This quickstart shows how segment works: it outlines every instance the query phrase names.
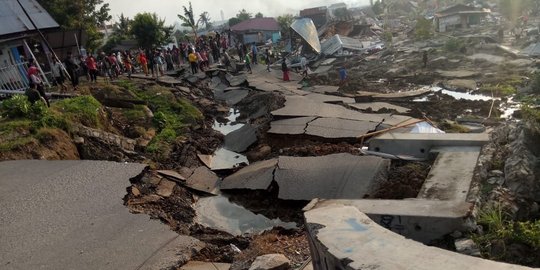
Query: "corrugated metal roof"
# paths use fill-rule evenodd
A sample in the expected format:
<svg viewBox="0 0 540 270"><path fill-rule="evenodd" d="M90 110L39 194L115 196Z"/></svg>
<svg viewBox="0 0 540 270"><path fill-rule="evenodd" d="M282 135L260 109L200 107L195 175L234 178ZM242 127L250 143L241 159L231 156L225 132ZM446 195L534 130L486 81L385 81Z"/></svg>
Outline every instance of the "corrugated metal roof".
<svg viewBox="0 0 540 270"><path fill-rule="evenodd" d="M247 31L251 30L262 31L279 31L280 29L278 22L273 18L254 18L252 19L246 20L239 23L231 27L232 32L233 31Z"/></svg>
<svg viewBox="0 0 540 270"><path fill-rule="evenodd" d="M533 57L537 57L540 56L540 43L533 43L521 51L521 54L524 55Z"/></svg>
<svg viewBox="0 0 540 270"><path fill-rule="evenodd" d="M27 16L24 13L17 1L18 0L0 0L0 37L35 30ZM34 22L39 29L46 29L59 27L58 23L54 20L46 10L34 0L19 0Z"/></svg>
<svg viewBox="0 0 540 270"><path fill-rule="evenodd" d="M326 55L332 55L342 49L347 49L351 50L360 51L364 50L363 44L359 40L343 36L336 34L331 38L323 43L321 46L322 52Z"/></svg>
<svg viewBox="0 0 540 270"><path fill-rule="evenodd" d="M297 19L291 24L291 28L301 36L311 47L316 53L321 53L321 46L317 30L312 20L308 18L304 18L302 19Z"/></svg>

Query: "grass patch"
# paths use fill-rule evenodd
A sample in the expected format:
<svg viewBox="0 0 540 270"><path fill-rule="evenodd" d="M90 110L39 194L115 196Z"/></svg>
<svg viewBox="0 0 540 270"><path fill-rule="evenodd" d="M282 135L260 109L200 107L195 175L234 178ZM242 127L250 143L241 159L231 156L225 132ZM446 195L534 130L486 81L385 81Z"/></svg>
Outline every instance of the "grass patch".
<svg viewBox="0 0 540 270"><path fill-rule="evenodd" d="M23 146L28 144L33 141L35 141L35 138L31 136L27 136L25 137L21 137L1 143L0 144L0 152L6 152L16 150Z"/></svg>
<svg viewBox="0 0 540 270"><path fill-rule="evenodd" d="M52 105L52 109L56 111L61 113L63 117L64 117L70 121L80 123L86 126L91 127L97 128L101 126L99 118L99 112L101 108L101 103L91 96L80 96L75 98L65 99L57 102Z"/></svg>
<svg viewBox="0 0 540 270"><path fill-rule="evenodd" d="M146 119L146 114L144 110L144 106L142 105L135 105L134 108L130 109L124 109L123 108L122 113L127 120L131 122L138 122L138 121Z"/></svg>
<svg viewBox="0 0 540 270"><path fill-rule="evenodd" d="M514 221L501 205L495 205L479 211L478 223L484 227L485 233L473 235L473 239L480 247L484 256L493 259L535 267L540 266L540 220L532 221ZM518 256L513 252L509 252L509 247L518 245L526 250L522 256Z"/></svg>
<svg viewBox="0 0 540 270"><path fill-rule="evenodd" d="M147 146L146 151L157 155L160 159L165 158L171 150L171 146L178 137L182 135L185 128L204 118L202 113L186 99L178 99L168 88L157 85L153 85L145 89L141 89L129 81L118 81L116 85L132 92L135 97L148 102L148 107L154 112L154 117L151 124L156 128L157 134ZM125 113L126 118L133 119L140 117L144 117L144 111L138 110L127 110Z"/></svg>
<svg viewBox="0 0 540 270"><path fill-rule="evenodd" d="M481 87L480 87L479 91L483 93L489 94L493 93L493 95L498 96L509 96L517 93L517 91L516 87L510 84L504 83L506 84L496 84L498 85L488 84Z"/></svg>
<svg viewBox="0 0 540 270"><path fill-rule="evenodd" d="M439 125L439 126L442 130L448 133L468 133L470 132L469 128L466 127L456 123L448 122L444 122Z"/></svg>

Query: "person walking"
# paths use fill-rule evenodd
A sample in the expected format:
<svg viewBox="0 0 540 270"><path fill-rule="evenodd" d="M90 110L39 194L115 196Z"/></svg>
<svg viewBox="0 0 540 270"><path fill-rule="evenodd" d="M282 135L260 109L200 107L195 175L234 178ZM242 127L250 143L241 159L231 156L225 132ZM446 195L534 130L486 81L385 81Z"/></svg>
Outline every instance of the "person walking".
<svg viewBox="0 0 540 270"><path fill-rule="evenodd" d="M283 80L286 81L290 81L289 75L289 71L288 67L286 63L286 59L284 57L282 63Z"/></svg>
<svg viewBox="0 0 540 270"><path fill-rule="evenodd" d="M123 57L124 65L126 71L128 75L128 78L131 79L132 69L133 68L131 58L128 53L124 53Z"/></svg>
<svg viewBox="0 0 540 270"><path fill-rule="evenodd" d="M87 67L90 79L90 82L97 82L97 64L94 57L91 55L89 55L86 60L86 67Z"/></svg>
<svg viewBox="0 0 540 270"><path fill-rule="evenodd" d="M72 57L72 53L68 51L64 64L69 75L71 79L71 81L74 91L78 90L79 80L79 66L74 60Z"/></svg>
<svg viewBox="0 0 540 270"><path fill-rule="evenodd" d="M339 73L340 81L339 86L344 86L347 82L348 76L347 71L343 65L339 70L338 73Z"/></svg>
<svg viewBox="0 0 540 270"><path fill-rule="evenodd" d="M138 57L139 63L140 63L143 70L145 74L145 76L147 76L149 75L148 68L148 61L146 56L144 52L142 51L141 50Z"/></svg>
<svg viewBox="0 0 540 270"><path fill-rule="evenodd" d="M246 53L245 58L245 66L247 70L251 75L252 73L252 69L250 64L251 62L250 54L248 53Z"/></svg>
<svg viewBox="0 0 540 270"><path fill-rule="evenodd" d="M301 73L304 79L305 78L306 78L308 74L308 70L307 61L306 57L301 57L301 61L300 62L302 73Z"/></svg>

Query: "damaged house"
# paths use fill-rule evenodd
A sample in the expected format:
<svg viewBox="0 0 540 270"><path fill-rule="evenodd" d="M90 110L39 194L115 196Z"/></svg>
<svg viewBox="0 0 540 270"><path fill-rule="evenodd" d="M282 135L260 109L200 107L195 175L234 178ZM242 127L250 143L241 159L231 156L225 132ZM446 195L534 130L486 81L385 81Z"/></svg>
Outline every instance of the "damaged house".
<svg viewBox="0 0 540 270"><path fill-rule="evenodd" d="M46 32L52 30L58 29L59 25L55 21L35 0L20 0L23 9L16 0L0 0L1 9L0 10L0 92L5 93L10 93L14 91L24 91L28 86L28 79L26 74L28 59L31 58L37 59L38 63L50 63L50 55L45 48L47 48L40 39L36 30L29 19L24 12L25 10L39 29ZM47 81L42 66L40 66L40 73L46 83Z"/></svg>
<svg viewBox="0 0 540 270"><path fill-rule="evenodd" d="M434 21L437 32L445 32L461 28L461 29L468 28L474 25L479 25L490 12L489 10L479 9L474 7L461 4L455 5L440 11L435 14Z"/></svg>
<svg viewBox="0 0 540 270"><path fill-rule="evenodd" d="M247 20L243 21L231 27L231 31L237 35L241 41L242 41L246 44L255 43L263 43L270 39L275 43L281 38L281 34L279 25L275 18L254 18Z"/></svg>
<svg viewBox="0 0 540 270"><path fill-rule="evenodd" d="M317 7L305 9L300 11L299 16L301 18L306 18L311 19L316 27L319 28L326 24L328 21L329 13L327 7L323 6L319 7Z"/></svg>

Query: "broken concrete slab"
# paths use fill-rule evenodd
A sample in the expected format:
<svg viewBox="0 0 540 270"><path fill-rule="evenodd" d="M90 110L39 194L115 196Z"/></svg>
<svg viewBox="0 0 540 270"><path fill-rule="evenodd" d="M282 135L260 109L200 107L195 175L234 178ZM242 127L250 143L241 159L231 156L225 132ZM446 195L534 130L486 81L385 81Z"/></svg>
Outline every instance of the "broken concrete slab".
<svg viewBox="0 0 540 270"><path fill-rule="evenodd" d="M235 76L228 74L227 73L226 78L230 85L231 86L236 87L234 86L239 86L246 83L247 79L248 78L244 75Z"/></svg>
<svg viewBox="0 0 540 270"><path fill-rule="evenodd" d="M272 159L263 161L256 162L223 179L220 187L222 190L231 189L242 189L261 190L265 190L269 187L273 180L273 175L277 165L279 159Z"/></svg>
<svg viewBox="0 0 540 270"><path fill-rule="evenodd" d="M315 93L325 94L330 93L338 93L339 86L323 85L313 85L315 86L308 87L304 87L303 90Z"/></svg>
<svg viewBox="0 0 540 270"><path fill-rule="evenodd" d="M180 181L185 181L186 179L187 178L183 175L175 171L169 170L157 170L156 172L159 174L164 176L167 177L167 178L177 182ZM187 177L189 177L190 173Z"/></svg>
<svg viewBox="0 0 540 270"><path fill-rule="evenodd" d="M328 95L316 93L311 93L305 96L305 97L309 99L317 102L326 103L340 103L338 102L347 103L352 103L356 102L354 98L344 97L332 95Z"/></svg>
<svg viewBox="0 0 540 270"><path fill-rule="evenodd" d="M426 246L416 241L408 239L377 224L366 215L361 213L356 207L334 204L310 210L305 213L308 235L313 261L314 269L348 269L352 270L361 269L399 269L405 265L410 269L439 269L443 270L458 269L476 270L481 269L497 270L510 269L532 269L526 267L508 264L476 258L437 248ZM394 220L400 220L396 216Z"/></svg>
<svg viewBox="0 0 540 270"><path fill-rule="evenodd" d="M462 90L475 90L477 87L476 81L472 80L458 79L453 79L455 80L450 80L444 83L445 88L451 89Z"/></svg>
<svg viewBox="0 0 540 270"><path fill-rule="evenodd" d="M279 187L279 198L289 200L310 200L316 198L328 199L343 198L362 198L371 191L370 188L373 183L385 178L390 162L379 157L365 156L356 156L349 154L335 154L331 155L316 157L297 157L279 156L278 167L275 173L275 180Z"/></svg>
<svg viewBox="0 0 540 270"><path fill-rule="evenodd" d="M191 237L179 235L164 224L145 215L134 215L124 206L122 198L126 195L126 187L130 185L130 179L141 174L147 165L96 161L32 161L10 161L0 162L0 170L3 174L0 178L0 205L2 245L0 245L0 263L3 269L114 269L162 269L152 264L173 266L166 261L175 263L190 257L192 247L202 243ZM167 251L173 245L177 250L172 258Z"/></svg>
<svg viewBox="0 0 540 270"><path fill-rule="evenodd" d="M169 269L174 269L177 265L179 261L183 261L189 259L190 255L181 255L184 254L192 254L193 251L200 251L205 245L204 243L192 237L182 235L178 235L178 237L161 248L159 252L160 256L153 256L147 259L144 264L137 268L141 270Z"/></svg>
<svg viewBox="0 0 540 270"><path fill-rule="evenodd" d="M176 183L175 182L164 179L162 179L156 189L156 194L157 194L163 197L167 197L171 196L174 190L174 188L176 185Z"/></svg>
<svg viewBox="0 0 540 270"><path fill-rule="evenodd" d="M377 123L383 122L389 125L396 125L414 118L406 116L385 114L374 114L362 113L357 111L351 110L339 105L318 102L303 96L286 96L285 107L271 112L274 116L297 117L306 117L311 116L318 117L337 118L353 120L376 122Z"/></svg>
<svg viewBox="0 0 540 270"><path fill-rule="evenodd" d="M190 188L200 191L216 195L218 193L219 177L213 172L207 168L202 166L197 168L194 172L186 181L185 185Z"/></svg>
<svg viewBox="0 0 540 270"><path fill-rule="evenodd" d="M345 119L333 118L318 118L313 121L308 123L305 134L310 135L326 138L356 138L367 133L376 129L377 123L366 121L349 120Z"/></svg>
<svg viewBox="0 0 540 270"><path fill-rule="evenodd" d="M483 53L477 53L466 57L469 59L473 60L473 61L477 60L481 60L486 61L493 64L500 64L504 62L505 60L505 58L500 56L487 54Z"/></svg>
<svg viewBox="0 0 540 270"><path fill-rule="evenodd" d="M481 75L480 72L474 71L462 70L448 71L440 70L435 71L441 76L447 78L468 78L475 77Z"/></svg>
<svg viewBox="0 0 540 270"><path fill-rule="evenodd" d="M209 262L195 261L191 261L181 267L180 266L180 270L229 270L231 266L231 264L225 263Z"/></svg>
<svg viewBox="0 0 540 270"><path fill-rule="evenodd" d="M297 117L299 118L294 118L275 121L271 122L271 127L268 133L275 134L293 135L297 135L304 134L309 123L316 119L315 117Z"/></svg>
<svg viewBox="0 0 540 270"><path fill-rule="evenodd" d="M470 187L474 172L480 152L481 147L443 147L434 150L438 152L437 157L428 176L423 185L419 193L417 198L431 200L442 200L465 201L469 192Z"/></svg>
<svg viewBox="0 0 540 270"><path fill-rule="evenodd" d="M229 106L233 106L240 102L243 99L249 94L249 89L244 89L240 90L228 90L230 91L225 90L222 92L216 91L214 95L214 97L218 100L225 101Z"/></svg>
<svg viewBox="0 0 540 270"><path fill-rule="evenodd" d="M423 87L418 89L409 91L403 91L391 93L381 93L362 91L356 91L360 98L361 97L369 96L375 99L395 99L408 98L420 96L424 95L432 91L433 90L429 87Z"/></svg>
<svg viewBox="0 0 540 270"><path fill-rule="evenodd" d="M366 110L370 110L374 112L385 109L388 110L394 110L398 112L399 113L406 113L410 111L410 109L403 107L384 102L369 102L367 103L359 103L349 104L349 106L357 109L365 111Z"/></svg>
<svg viewBox="0 0 540 270"><path fill-rule="evenodd" d="M265 254L267 255L258 256L255 260L250 266L249 270L286 270L290 269L290 265L291 263L289 259L282 254Z"/></svg>
<svg viewBox="0 0 540 270"><path fill-rule="evenodd" d="M257 131L251 124L247 124L236 130L231 132L225 136L224 141L223 147L231 151L240 153L246 151L251 145L257 141Z"/></svg>
<svg viewBox="0 0 540 270"><path fill-rule="evenodd" d="M213 155L206 155L198 154L199 159L211 170L223 170L232 169L237 167L244 163L245 164L250 164L245 156L223 148L219 148Z"/></svg>

